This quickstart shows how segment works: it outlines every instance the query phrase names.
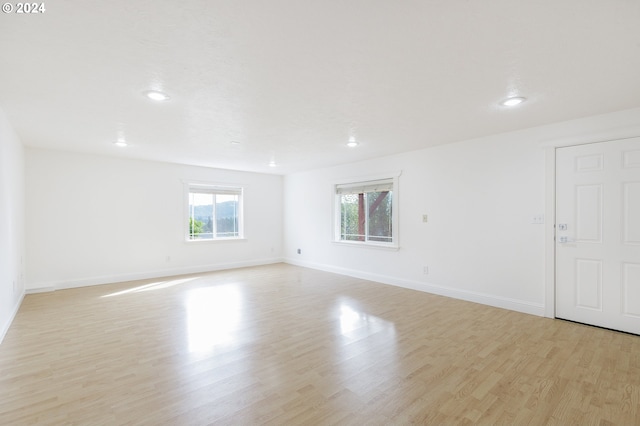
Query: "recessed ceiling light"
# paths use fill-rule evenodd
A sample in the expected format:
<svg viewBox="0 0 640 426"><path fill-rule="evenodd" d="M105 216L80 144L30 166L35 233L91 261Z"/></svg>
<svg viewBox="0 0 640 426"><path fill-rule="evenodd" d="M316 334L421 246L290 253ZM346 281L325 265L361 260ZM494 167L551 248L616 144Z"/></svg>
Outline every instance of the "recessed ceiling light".
<svg viewBox="0 0 640 426"><path fill-rule="evenodd" d="M510 107L518 105L526 101L526 98L522 97L510 97L500 102L500 105Z"/></svg>
<svg viewBox="0 0 640 426"><path fill-rule="evenodd" d="M229 144L234 145L240 145L240 142L238 141L233 140L229 142L231 143Z"/></svg>
<svg viewBox="0 0 640 426"><path fill-rule="evenodd" d="M170 99L170 97L166 94L162 92L153 90L150 90L143 93L148 98L155 101L164 101Z"/></svg>
<svg viewBox="0 0 640 426"><path fill-rule="evenodd" d="M268 167L275 167L277 166L276 162L272 160L273 161L270 161L268 165L270 166Z"/></svg>
<svg viewBox="0 0 640 426"><path fill-rule="evenodd" d="M120 147L124 147L128 146L127 142L123 139L119 139L112 143L115 143L113 144Z"/></svg>
<svg viewBox="0 0 640 426"><path fill-rule="evenodd" d="M358 146L358 142L354 139L356 138L352 136L353 137L350 137L348 142L347 145L349 147L354 147Z"/></svg>

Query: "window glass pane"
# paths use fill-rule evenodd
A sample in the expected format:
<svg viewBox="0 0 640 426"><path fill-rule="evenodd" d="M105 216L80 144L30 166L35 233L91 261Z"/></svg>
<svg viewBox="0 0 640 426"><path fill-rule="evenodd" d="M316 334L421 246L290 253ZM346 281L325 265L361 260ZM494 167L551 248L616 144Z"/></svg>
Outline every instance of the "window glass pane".
<svg viewBox="0 0 640 426"><path fill-rule="evenodd" d="M366 201L368 212L368 241L385 242L392 242L392 191L384 191L382 192L370 192L366 193Z"/></svg>
<svg viewBox="0 0 640 426"><path fill-rule="evenodd" d="M202 240L233 239L242 238L242 197L243 189L238 187L224 187L212 185L194 184L188 186L188 223L187 240Z"/></svg>
<svg viewBox="0 0 640 426"><path fill-rule="evenodd" d="M336 200L336 208L339 208L339 219L336 224L336 239L340 241L357 241L365 243L369 242L378 245L387 245L397 247L397 236L393 235L394 219L397 212L393 211L393 191L397 184L394 178L337 184L335 188Z"/></svg>
<svg viewBox="0 0 640 426"><path fill-rule="evenodd" d="M340 196L341 204L341 224L340 239L348 241L364 241L364 217L361 218L364 212L362 206L363 194L347 194Z"/></svg>
<svg viewBox="0 0 640 426"><path fill-rule="evenodd" d="M213 234L214 194L190 193L189 196L189 239L213 239Z"/></svg>
<svg viewBox="0 0 640 426"><path fill-rule="evenodd" d="M239 237L238 206L239 195L230 195L216 194L216 207L215 211L216 217L216 237L220 238Z"/></svg>

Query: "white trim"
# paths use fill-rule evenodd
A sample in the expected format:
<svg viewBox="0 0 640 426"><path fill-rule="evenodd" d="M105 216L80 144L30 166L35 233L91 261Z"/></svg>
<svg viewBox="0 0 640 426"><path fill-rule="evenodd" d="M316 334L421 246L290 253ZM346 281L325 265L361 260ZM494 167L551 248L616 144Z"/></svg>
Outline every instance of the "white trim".
<svg viewBox="0 0 640 426"><path fill-rule="evenodd" d="M24 299L25 293L23 291L11 314L8 319L8 321L4 324L2 329L0 331L0 344L1 344L16 316L21 306Z"/></svg>
<svg viewBox="0 0 640 426"><path fill-rule="evenodd" d="M482 293L445 287L419 281L406 280L400 278L370 273L356 270L309 262L296 260L292 258L285 258L284 262L290 264L339 274L376 282L425 292L495 307L538 316L544 316L545 308L543 304Z"/></svg>
<svg viewBox="0 0 640 426"><path fill-rule="evenodd" d="M231 237L226 238L219 238L207 239L185 240L182 243L190 245L194 244L205 244L212 243L217 244L221 243L240 242L248 242L248 238Z"/></svg>
<svg viewBox="0 0 640 426"><path fill-rule="evenodd" d="M545 308L544 316L550 318L555 318L555 221L555 179L556 157L556 148L545 148L545 216L547 219L545 225L545 286L544 290Z"/></svg>
<svg viewBox="0 0 640 426"><path fill-rule="evenodd" d="M375 242L351 241L342 240L338 241L333 240L332 243L337 245L354 247L375 249L384 250L397 251L401 248L398 245L389 243Z"/></svg>
<svg viewBox="0 0 640 426"><path fill-rule="evenodd" d="M640 127L634 126L616 130L573 137L569 137L547 141L542 144L545 149L545 201L546 207L545 214L547 218L545 230L545 285L544 292L545 302L544 317L555 318L555 310L556 300L555 293L556 289L555 276L556 261L555 254L555 234L556 162L556 155L557 149L572 146L578 146L637 138L640 133Z"/></svg>
<svg viewBox="0 0 640 426"><path fill-rule="evenodd" d="M383 174L345 178L333 181L331 185L332 191L332 214L333 220L332 227L333 231L332 240L333 243L349 245L355 247L366 247L385 248L394 250L398 250L400 246L399 238L400 234L399 225L399 188L400 184L399 181L402 171L396 171ZM392 179L392 243L387 243L373 242L367 241L354 242L345 241L340 239L340 225L341 221L340 214L340 204L338 200L340 196L337 192L336 187L346 185L354 186L373 181L386 181Z"/></svg>
<svg viewBox="0 0 640 426"><path fill-rule="evenodd" d="M376 192L389 191L393 190L394 177L390 177L387 179L372 181L362 181L345 184L339 184L335 185L336 193L341 195L356 194L367 192Z"/></svg>
<svg viewBox="0 0 640 426"><path fill-rule="evenodd" d="M597 133L592 133L553 139L541 142L541 146L545 148L556 148L591 144L629 139L637 138L640 134L640 126L630 126L625 128L609 131L605 131Z"/></svg>
<svg viewBox="0 0 640 426"><path fill-rule="evenodd" d="M192 193L204 194L237 195L242 195L242 187L231 187L215 186L207 185L189 184L189 192Z"/></svg>
<svg viewBox="0 0 640 426"><path fill-rule="evenodd" d="M183 241L187 243L192 243L202 241L190 239L189 225L190 221L189 196L191 192L191 188L210 188L215 195L215 189L220 189L224 188L225 190L232 189L237 190L238 200L238 237L222 238L213 238L205 241L222 241L226 242L234 240L247 240L244 231L244 202L246 186L241 185L223 184L218 184L211 182L196 181L186 180L182 180L183 186L183 200L184 204L183 209L184 213L183 224Z"/></svg>
<svg viewBox="0 0 640 426"><path fill-rule="evenodd" d="M181 275L212 272L222 270L265 265L284 262L282 258L266 258L257 260L236 262L220 264L213 264L142 272L100 276L91 277L79 279L36 283L30 288L26 289L26 294L30 294L82 287L131 281L149 279L163 278Z"/></svg>

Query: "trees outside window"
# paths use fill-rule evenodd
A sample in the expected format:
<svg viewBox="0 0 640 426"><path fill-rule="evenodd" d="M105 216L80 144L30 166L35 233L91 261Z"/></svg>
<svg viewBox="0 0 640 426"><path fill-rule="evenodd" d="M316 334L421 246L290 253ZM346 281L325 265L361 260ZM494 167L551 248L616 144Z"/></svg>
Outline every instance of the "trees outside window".
<svg viewBox="0 0 640 426"><path fill-rule="evenodd" d="M187 241L202 240L227 239L242 238L242 188L189 184L188 189L188 228Z"/></svg>
<svg viewBox="0 0 640 426"><path fill-rule="evenodd" d="M394 178L376 181L356 182L336 185L337 215L338 216L336 237L337 241L389 244L395 244L394 233L395 212L394 207Z"/></svg>

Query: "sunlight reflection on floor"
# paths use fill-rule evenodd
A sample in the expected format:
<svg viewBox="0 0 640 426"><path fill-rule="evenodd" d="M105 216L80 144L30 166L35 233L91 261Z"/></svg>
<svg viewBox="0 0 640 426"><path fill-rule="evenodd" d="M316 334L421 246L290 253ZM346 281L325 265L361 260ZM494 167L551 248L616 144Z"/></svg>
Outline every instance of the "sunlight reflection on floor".
<svg viewBox="0 0 640 426"><path fill-rule="evenodd" d="M166 281L162 281L144 285L137 287L101 296L102 298L111 297L127 294L134 293L157 290L183 284L197 279L201 277L191 277L189 278L179 279Z"/></svg>
<svg viewBox="0 0 640 426"><path fill-rule="evenodd" d="M187 312L187 325L188 347L189 352L205 355L211 352L217 347L231 345L237 340L236 333L238 329L242 312L242 299L241 294L237 286L232 284L209 287L197 288L189 291L185 301L185 305Z"/></svg>
<svg viewBox="0 0 640 426"><path fill-rule="evenodd" d="M365 331L367 335L370 335L385 330L390 331L395 329L394 324L390 322L358 310L348 299L342 298L339 303L340 315L339 313L340 329L342 335L349 337L353 331Z"/></svg>

